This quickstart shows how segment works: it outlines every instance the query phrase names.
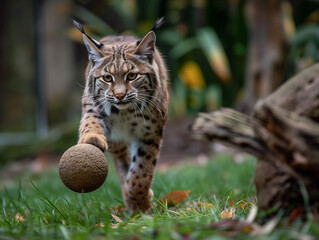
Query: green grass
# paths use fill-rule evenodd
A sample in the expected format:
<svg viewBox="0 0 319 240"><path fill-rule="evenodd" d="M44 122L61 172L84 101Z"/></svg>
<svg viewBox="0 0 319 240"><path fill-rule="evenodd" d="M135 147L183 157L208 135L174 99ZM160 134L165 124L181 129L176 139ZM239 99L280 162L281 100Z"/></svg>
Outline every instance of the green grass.
<svg viewBox="0 0 319 240"><path fill-rule="evenodd" d="M230 200L236 203L250 203L254 201L255 192L252 179L255 165L255 160L251 158L239 164L233 163L229 155L222 155L216 157L204 166L197 166L187 165L179 167L173 167L166 173L156 173L152 187L155 194L154 207L151 214L138 217L131 218L125 213L117 214L124 222L118 223L110 214L116 214L112 207L123 203L119 183L111 160L109 162L110 168L108 177L105 184L99 189L94 192L86 194L77 194L67 189L60 180L57 169L41 175L35 175L25 174L11 186L3 187L0 191L0 239L142 239L213 239L228 239L228 235L222 229L213 227L213 223L221 221L220 215L223 210L230 207ZM282 224L271 233L257 238L240 230L230 231L239 239L295 239L297 231L304 234L318 234L318 227L310 221L303 223L297 221L289 227L283 219ZM159 203L157 199L163 198L171 190L192 190L184 201L172 207L168 207ZM237 208L234 219L241 221L247 217L250 208ZM198 207L196 202L213 203L213 208ZM21 213L24 217L23 221L16 221L16 213Z"/></svg>

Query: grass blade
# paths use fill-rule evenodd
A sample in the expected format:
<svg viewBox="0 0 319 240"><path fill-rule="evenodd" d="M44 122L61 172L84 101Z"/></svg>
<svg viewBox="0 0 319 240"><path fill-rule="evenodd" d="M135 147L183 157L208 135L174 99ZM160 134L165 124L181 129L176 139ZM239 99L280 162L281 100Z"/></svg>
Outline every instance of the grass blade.
<svg viewBox="0 0 319 240"><path fill-rule="evenodd" d="M67 219L64 215L56 206L50 199L46 196L36 187L32 181L30 181L30 182L35 189L39 192L44 199L43 199L40 197L34 194L34 196L36 196L38 198L53 209L63 218L63 220L67 221Z"/></svg>

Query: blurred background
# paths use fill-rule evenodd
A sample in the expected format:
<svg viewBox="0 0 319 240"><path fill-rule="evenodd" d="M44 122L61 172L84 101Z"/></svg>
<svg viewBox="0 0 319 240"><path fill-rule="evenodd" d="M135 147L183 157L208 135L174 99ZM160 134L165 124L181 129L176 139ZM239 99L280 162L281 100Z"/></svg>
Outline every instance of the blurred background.
<svg viewBox="0 0 319 240"><path fill-rule="evenodd" d="M84 73L87 62L87 53L82 41L81 35L72 25L72 18L81 21L90 36L99 39L105 35L133 34L141 37L148 32L157 18L165 16L168 22L157 34L157 46L165 57L170 77L170 118L165 137L162 159L175 160L179 158L199 156L210 151L210 145L194 142L188 137L187 128L196 114L200 112L212 111L221 107L233 107L248 114L257 100L266 96L292 75L301 70L319 61L319 0L313 0L129 0L14 0L1 3L1 10L0 79L0 166L17 159L37 159L45 162L51 158L55 159L69 147L76 143L81 110L80 100L84 84Z"/></svg>

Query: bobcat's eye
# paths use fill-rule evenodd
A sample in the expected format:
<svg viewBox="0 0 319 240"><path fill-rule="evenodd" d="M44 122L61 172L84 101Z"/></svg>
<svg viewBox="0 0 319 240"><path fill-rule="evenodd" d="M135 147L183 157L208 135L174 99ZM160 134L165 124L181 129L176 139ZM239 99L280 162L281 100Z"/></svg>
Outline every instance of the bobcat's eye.
<svg viewBox="0 0 319 240"><path fill-rule="evenodd" d="M136 79L137 75L137 73L128 73L127 78L128 81L132 81L132 80Z"/></svg>
<svg viewBox="0 0 319 240"><path fill-rule="evenodd" d="M112 82L113 81L113 77L110 75L105 75L104 77L103 75L103 80L108 83Z"/></svg>

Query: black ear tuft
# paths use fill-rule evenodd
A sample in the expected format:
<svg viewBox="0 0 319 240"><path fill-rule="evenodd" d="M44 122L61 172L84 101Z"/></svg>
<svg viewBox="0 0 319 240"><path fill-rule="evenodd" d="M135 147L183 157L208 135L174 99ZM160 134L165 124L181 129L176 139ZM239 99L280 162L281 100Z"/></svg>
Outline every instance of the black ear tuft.
<svg viewBox="0 0 319 240"><path fill-rule="evenodd" d="M166 25L166 19L163 15L163 17L157 19L154 24L151 30L152 31L154 32L161 28L165 23ZM142 40L142 38L141 38L136 42L136 46L138 46Z"/></svg>
<svg viewBox="0 0 319 240"><path fill-rule="evenodd" d="M101 49L103 45L103 44L97 41L86 34L83 27L80 23L75 20L72 20L74 26L83 34L92 41L95 46L99 49Z"/></svg>
<svg viewBox="0 0 319 240"><path fill-rule="evenodd" d="M142 38L141 38L136 42L136 46L138 46L142 40Z"/></svg>
<svg viewBox="0 0 319 240"><path fill-rule="evenodd" d="M162 18L157 19L154 24L151 30L151 31L155 31L154 32L160 28L165 24L166 24L166 18L164 17L160 17Z"/></svg>
<svg viewBox="0 0 319 240"><path fill-rule="evenodd" d="M83 27L80 23L73 19L72 21L74 26L79 30L81 31L81 33L85 34L85 32Z"/></svg>

